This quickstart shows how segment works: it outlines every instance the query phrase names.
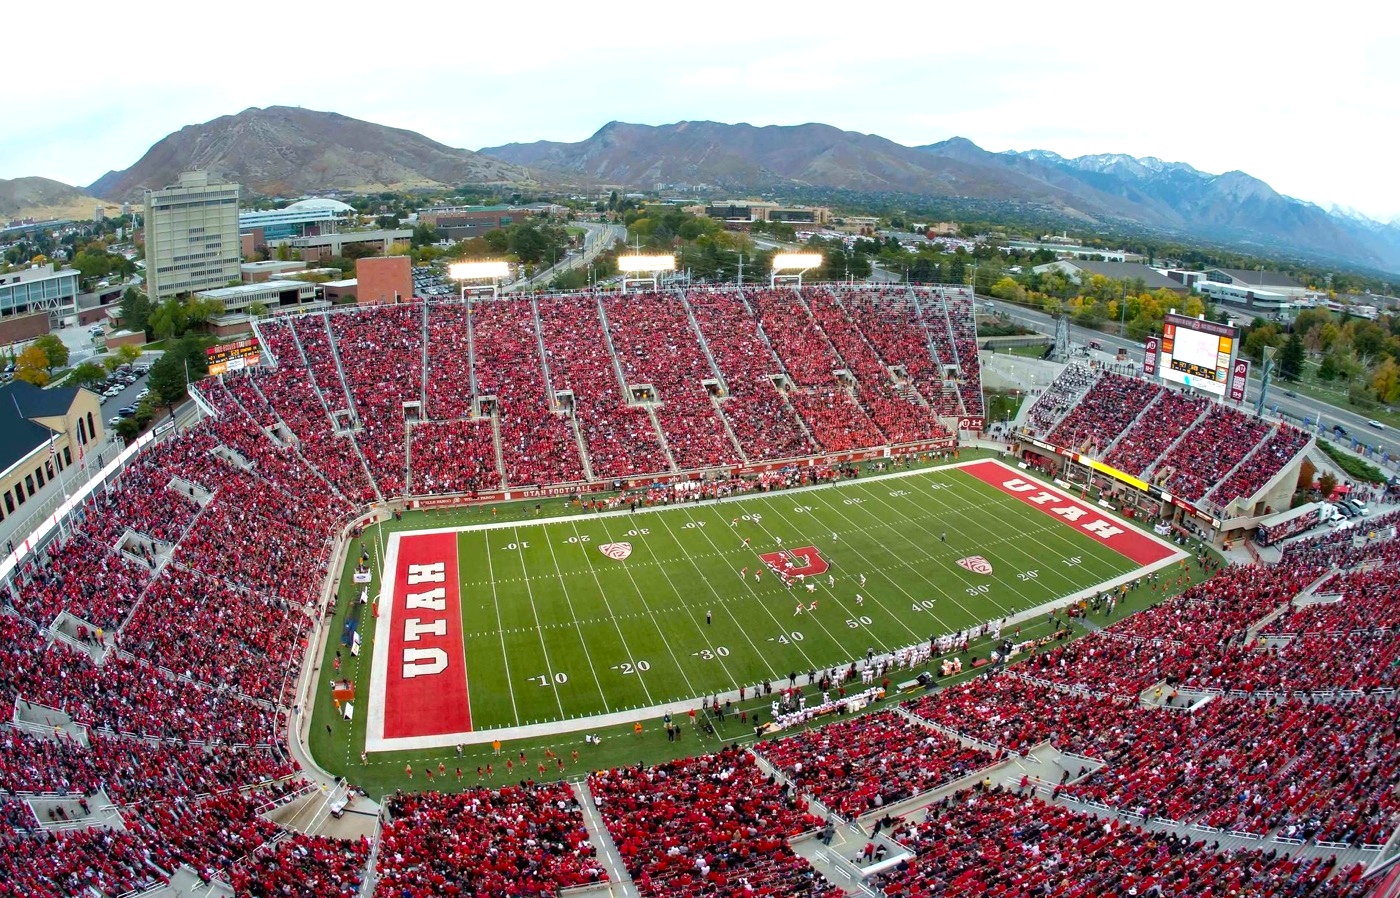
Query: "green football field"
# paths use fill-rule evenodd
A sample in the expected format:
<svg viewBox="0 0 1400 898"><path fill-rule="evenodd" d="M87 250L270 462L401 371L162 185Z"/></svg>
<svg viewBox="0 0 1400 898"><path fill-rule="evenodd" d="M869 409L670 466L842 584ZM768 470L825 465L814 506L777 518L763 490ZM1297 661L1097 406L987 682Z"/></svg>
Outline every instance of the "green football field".
<svg viewBox="0 0 1400 898"><path fill-rule="evenodd" d="M830 486L607 516L579 515L563 522L463 530L458 537L462 611L472 730L476 731L576 718L640 707L692 707L697 698L771 680L785 685L790 674L843 665L865 654L914 644L1065 597L1136 569L1139 565L1066 524L954 468L907 476L864 478ZM766 568L755 583L763 553L811 546L830 564L829 572L786 586ZM986 560L992 572L979 574L957 563L976 555ZM621 561L600 551L607 544L631 547Z"/></svg>

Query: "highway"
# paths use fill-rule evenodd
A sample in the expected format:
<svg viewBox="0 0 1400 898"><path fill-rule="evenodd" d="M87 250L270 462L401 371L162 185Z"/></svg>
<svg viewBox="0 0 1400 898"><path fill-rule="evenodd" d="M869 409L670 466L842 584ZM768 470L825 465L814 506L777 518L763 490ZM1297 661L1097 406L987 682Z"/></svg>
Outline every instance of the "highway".
<svg viewBox="0 0 1400 898"><path fill-rule="evenodd" d="M523 279L503 288L504 291L531 290L548 284L557 275L576 268L588 266L600 255L616 243L626 242L626 227L620 224L585 222L572 222L576 226L583 227L586 231L582 251L568 256L555 264L538 272L531 278Z"/></svg>

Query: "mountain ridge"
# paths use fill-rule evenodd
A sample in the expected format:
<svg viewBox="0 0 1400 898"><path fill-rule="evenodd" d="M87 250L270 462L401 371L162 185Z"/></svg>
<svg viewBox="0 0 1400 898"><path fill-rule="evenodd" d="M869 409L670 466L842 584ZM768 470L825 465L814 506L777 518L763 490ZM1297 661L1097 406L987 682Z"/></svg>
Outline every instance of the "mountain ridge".
<svg viewBox="0 0 1400 898"><path fill-rule="evenodd" d="M137 199L144 188L159 188L175 182L182 170L203 169L239 184L252 193L266 195L297 195L330 191L367 192L421 188L449 188L469 184L534 184L529 172L467 150L450 147L408 130L381 125L330 112L283 106L256 107L185 127L159 140L128 169L110 171L86 188L92 194L115 201Z"/></svg>
<svg viewBox="0 0 1400 898"><path fill-rule="evenodd" d="M1203 241L1230 247L1400 272L1400 219L1382 223L1339 207L1329 209L1284 195L1244 171L1207 174L1186 163L1119 153L1100 153L1068 158L1048 149L991 152L962 137L910 147L877 135L843 130L827 124L759 125L696 120L654 126L611 120L583 141L513 143L474 151L451 147L412 131L301 107L272 106L245 110L179 129L156 142L129 168L109 172L84 189L42 179L17 179L0 185L31 181L29 191L70 198L73 218L87 213L72 205L140 199L141 189L174 183L181 171L202 168L239 183L253 195L290 196L337 191L354 193L467 186L687 189L700 193L830 193L838 197L883 196L924 197L953 208L995 208L1107 232L1123 229Z"/></svg>

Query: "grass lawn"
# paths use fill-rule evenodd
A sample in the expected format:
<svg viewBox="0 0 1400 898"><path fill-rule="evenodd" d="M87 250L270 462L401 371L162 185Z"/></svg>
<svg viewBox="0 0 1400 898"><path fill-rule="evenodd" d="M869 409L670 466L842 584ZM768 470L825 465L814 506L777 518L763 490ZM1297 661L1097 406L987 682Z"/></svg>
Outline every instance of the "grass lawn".
<svg viewBox="0 0 1400 898"><path fill-rule="evenodd" d="M1063 523L963 473L948 468L907 477L863 478L836 486L612 516L577 513L564 522L539 524L532 502L484 509L413 513L383 529L402 532L494 522L509 526L462 531L457 542L473 730L582 717L633 707L667 706L680 718L703 696L771 679L777 689L790 674L845 664L868 651L908 645L1045 603L1136 569L1136 564ZM319 763L376 793L427 783L422 767L444 763L451 781L431 786L451 789L455 767L463 767L463 785L477 784L476 767L493 764L492 784L522 778L484 745L421 751L375 753L361 764L374 622L363 623L361 657L344 652L341 675L355 681L361 694L355 721L339 721L324 690L315 699L310 741ZM580 731L508 742L504 753L526 752L534 777L545 746L565 760L562 771L552 759L545 776L575 775L605 765L656 761L714 749L725 739L752 737L752 728L729 717L712 735L687 727L683 743L667 743L657 718L638 736L628 726L597 730L602 744L585 745ZM790 550L813 545L832 566L810 594L803 584L788 588L767 572L754 583L759 554L778 549L777 538ZM339 636L354 593L348 567L331 633ZM633 553L623 562L606 557L598 546L628 541ZM991 575L973 573L956 562L977 554L992 563ZM340 640L330 638L321 668L329 671ZM1051 626L1039 618L1022 625L1025 638ZM542 502L541 516L559 515L563 499ZM378 580L377 533L366 534ZM767 712L767 699L749 700L747 710ZM798 597L819 607L794 614ZM403 772L408 762L417 770L411 784ZM985 641L970 653L986 655Z"/></svg>

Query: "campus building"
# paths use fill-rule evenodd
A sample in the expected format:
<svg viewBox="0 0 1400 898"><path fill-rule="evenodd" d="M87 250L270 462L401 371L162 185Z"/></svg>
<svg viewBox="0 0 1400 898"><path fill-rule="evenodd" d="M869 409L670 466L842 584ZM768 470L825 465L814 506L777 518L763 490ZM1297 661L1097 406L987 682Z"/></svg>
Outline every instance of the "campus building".
<svg viewBox="0 0 1400 898"><path fill-rule="evenodd" d="M182 172L178 183L160 190L146 190L145 198L146 289L152 302L223 286L240 278L241 251L238 214L239 186L212 177L205 171Z"/></svg>
<svg viewBox="0 0 1400 898"><path fill-rule="evenodd" d="M333 199L313 197L290 204L282 209L241 212L238 217L240 233L245 234L260 230L262 237L261 243L297 237L318 235L338 232L343 222L354 215L354 209L350 205Z"/></svg>
<svg viewBox="0 0 1400 898"><path fill-rule="evenodd" d="M81 461L85 453L99 451L104 437L99 398L87 389L67 387L44 389L16 380L0 387L0 521L23 512L48 483L62 479L68 467Z"/></svg>
<svg viewBox="0 0 1400 898"><path fill-rule="evenodd" d="M49 332L61 319L76 314L79 282L79 272L69 268L57 269L51 264L33 266L0 274L0 342L11 343L36 337Z"/></svg>
<svg viewBox="0 0 1400 898"><path fill-rule="evenodd" d="M498 205L487 206L467 206L438 208L419 212L418 220L434 227L441 238L456 241L468 239L492 231L506 228L513 224L522 223L532 215L532 209Z"/></svg>

